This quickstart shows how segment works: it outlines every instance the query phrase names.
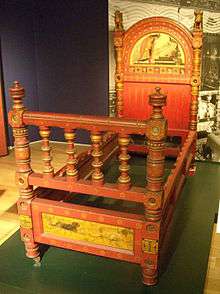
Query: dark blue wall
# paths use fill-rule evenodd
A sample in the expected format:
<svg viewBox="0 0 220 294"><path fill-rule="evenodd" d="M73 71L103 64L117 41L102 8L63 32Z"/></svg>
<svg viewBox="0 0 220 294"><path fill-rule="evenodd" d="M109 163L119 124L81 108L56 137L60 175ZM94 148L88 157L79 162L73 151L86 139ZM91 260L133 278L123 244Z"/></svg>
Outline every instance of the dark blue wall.
<svg viewBox="0 0 220 294"><path fill-rule="evenodd" d="M34 10L31 1L1 1L0 12L0 24L1 46L3 73L3 79L4 79L6 106L8 112L11 102L7 91L14 80L18 80L22 82L26 90L25 106L34 110L38 110L38 102L39 104L37 93L36 75L35 52L34 41L33 26ZM9 144L12 144L11 135L11 129L9 128L10 137ZM36 135L36 133L31 132L32 140Z"/></svg>
<svg viewBox="0 0 220 294"><path fill-rule="evenodd" d="M13 80L19 80L25 87L27 95L25 102L29 109L44 111L87 114L107 114L108 107L108 15L107 0L91 1L87 0L81 1L8 1L0 8L3 69L6 90ZM7 110L9 106L9 98L6 93ZM38 139L34 132L31 139Z"/></svg>
<svg viewBox="0 0 220 294"><path fill-rule="evenodd" d="M82 113L107 114L108 58L108 45L107 41L108 31L107 1L87 1L53 1L53 5L49 2L45 1L39 8L38 12L36 41L37 55L39 106L42 110L49 111L56 111Z"/></svg>

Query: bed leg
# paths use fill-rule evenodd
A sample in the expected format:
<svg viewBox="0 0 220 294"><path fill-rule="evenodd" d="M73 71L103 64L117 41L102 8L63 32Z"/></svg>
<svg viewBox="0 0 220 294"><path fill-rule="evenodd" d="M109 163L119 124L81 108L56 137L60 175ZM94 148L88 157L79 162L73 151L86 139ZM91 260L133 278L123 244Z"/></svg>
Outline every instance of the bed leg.
<svg viewBox="0 0 220 294"><path fill-rule="evenodd" d="M34 259L34 263L35 261L34 266L36 267L40 267L41 265L41 257L40 256L35 258Z"/></svg>
<svg viewBox="0 0 220 294"><path fill-rule="evenodd" d="M40 266L41 264L41 259L39 247L38 243L36 243L31 240L24 240L24 238L23 237L26 252L26 256L29 258L33 259L34 262L34 266ZM27 238L29 239L30 238L26 237Z"/></svg>
<svg viewBox="0 0 220 294"><path fill-rule="evenodd" d="M158 270L153 267L152 265L147 263L147 259L146 261L146 267L145 265L142 269L142 278L143 284L144 284L148 286L153 286L157 284L158 282Z"/></svg>
<svg viewBox="0 0 220 294"><path fill-rule="evenodd" d="M194 162L190 167L188 173L189 176L194 176L196 172L196 166Z"/></svg>
<svg viewBox="0 0 220 294"><path fill-rule="evenodd" d="M145 228L146 232L143 232L142 247L142 260L141 264L142 270L142 274L143 284L150 286L156 285L158 281L158 275L159 269L158 271L159 264L158 266L159 260L159 249L160 227L160 219L159 221L155 220L150 220L145 222ZM146 210L146 217L148 217L147 212Z"/></svg>
<svg viewBox="0 0 220 294"><path fill-rule="evenodd" d="M193 156L192 159L190 167L188 171L188 175L190 176L194 176L196 172L195 155L196 157L196 140L195 140L192 146L192 147L191 151Z"/></svg>
<svg viewBox="0 0 220 294"><path fill-rule="evenodd" d="M21 238L24 243L26 254L27 257L34 260L35 266L39 266L40 264L41 259L41 255L39 247L39 244L34 241L33 231L31 217L29 216L24 216L20 215L20 220L21 226L20 228Z"/></svg>

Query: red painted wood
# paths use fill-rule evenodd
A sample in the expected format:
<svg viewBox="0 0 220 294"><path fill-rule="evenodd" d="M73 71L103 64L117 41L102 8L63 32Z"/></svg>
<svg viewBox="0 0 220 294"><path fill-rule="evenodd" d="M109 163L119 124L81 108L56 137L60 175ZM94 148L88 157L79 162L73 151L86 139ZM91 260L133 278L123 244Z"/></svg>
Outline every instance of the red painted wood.
<svg viewBox="0 0 220 294"><path fill-rule="evenodd" d="M180 180L180 176L183 172L187 173L190 167L190 164L192 160L192 147L196 137L196 132L194 131L190 131L188 136L178 157L176 162L176 166L175 168L170 174L165 184L164 189L164 206L166 206L169 202L169 198L171 197L174 190L179 183L177 182ZM185 168L184 166L185 163ZM185 170L182 169L184 168Z"/></svg>
<svg viewBox="0 0 220 294"><path fill-rule="evenodd" d="M23 115L23 122L27 125L46 126L66 128L77 129L75 128L86 129L94 132L98 131L105 132L113 132L125 134L145 134L147 127L147 122L138 120L126 119L112 118L105 116L80 115L74 114L48 113L50 112L37 112L25 111ZM11 122L11 115L8 116Z"/></svg>
<svg viewBox="0 0 220 294"><path fill-rule="evenodd" d="M49 178L45 179L42 174L38 173L32 173L29 177L29 181L30 185L43 187L48 188L61 189L59 190L81 193L113 198L116 199L125 199L130 201L141 202L145 202L145 188L137 187L131 187L131 189L127 191L120 190L118 184L114 184L106 183L102 186L97 187L91 183L93 182L89 180L85 180L71 181L67 181L66 177L59 177Z"/></svg>
<svg viewBox="0 0 220 294"><path fill-rule="evenodd" d="M161 87L163 93L167 94L167 104L164 108L164 114L168 121L168 129L188 129L189 123L189 118L191 95L191 86L189 85L174 84L150 83L124 82L124 118L135 119L139 119L144 120L149 117L152 109L148 102L150 94L154 92L155 87L157 86Z"/></svg>

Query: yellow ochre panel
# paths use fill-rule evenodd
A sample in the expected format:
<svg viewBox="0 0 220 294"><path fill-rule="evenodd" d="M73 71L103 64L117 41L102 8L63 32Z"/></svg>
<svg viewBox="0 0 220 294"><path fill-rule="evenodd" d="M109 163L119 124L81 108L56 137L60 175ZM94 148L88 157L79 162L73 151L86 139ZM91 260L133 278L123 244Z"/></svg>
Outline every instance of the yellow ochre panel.
<svg viewBox="0 0 220 294"><path fill-rule="evenodd" d="M174 37L166 33L159 32L155 32L146 35L137 41L135 45L132 50L130 58L130 65L147 65L151 64L166 66L166 65L173 66L184 66L185 62L185 57L183 48L181 46Z"/></svg>
<svg viewBox="0 0 220 294"><path fill-rule="evenodd" d="M24 215L19 215L20 225L21 228L30 229L32 228L32 221L30 216Z"/></svg>
<svg viewBox="0 0 220 294"><path fill-rule="evenodd" d="M68 239L86 242L93 244L102 245L120 249L128 250L133 252L134 231L131 229L118 226L111 225L90 221L83 220L74 218L55 215L50 214L46 213L42 213L43 231L52 235Z"/></svg>

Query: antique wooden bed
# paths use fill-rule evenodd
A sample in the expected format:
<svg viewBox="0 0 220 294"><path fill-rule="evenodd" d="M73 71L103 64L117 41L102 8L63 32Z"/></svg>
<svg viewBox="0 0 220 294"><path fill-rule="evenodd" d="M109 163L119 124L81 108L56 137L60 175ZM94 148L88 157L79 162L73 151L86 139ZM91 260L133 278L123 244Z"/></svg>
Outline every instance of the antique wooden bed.
<svg viewBox="0 0 220 294"><path fill-rule="evenodd" d="M25 245L27 257L34 259L37 264L41 258L39 244L46 244L140 264L142 268L144 285L154 285L157 281L161 255L166 234L172 219L176 201L182 189L186 176L195 172L194 158L195 152L197 112L197 100L200 82L200 61L202 41L202 12L195 12L195 22L192 34L176 22L166 18L158 17L142 20L126 31L123 30L121 13L117 11L115 17L116 26L114 36L114 42L116 50L116 76L117 110L118 117L114 118L68 114L33 112L26 110L23 104L24 88L16 81L9 90L13 101L13 107L9 115L15 141L16 179L20 194L18 204L21 237ZM61 169L55 172L52 163L51 149L49 143L50 133L54 126L64 129L64 136L67 143L67 161ZM42 140L43 169L41 173L32 170L27 125L37 126ZM129 172L129 160L133 154L128 151L140 151L145 154L146 178L144 186L137 186ZM113 209L105 205L89 205L89 195L100 197L98 203L109 200L126 202L139 205L142 209L140 213L128 210ZM75 154L74 143L77 129L84 129L91 133L91 147L83 154ZM106 167L115 157L118 162L118 176L115 182L106 182ZM170 155L177 156L176 161L164 183L165 157ZM166 135L182 137L179 147L166 146ZM130 135L141 135L146 137L147 146L131 144Z"/></svg>

